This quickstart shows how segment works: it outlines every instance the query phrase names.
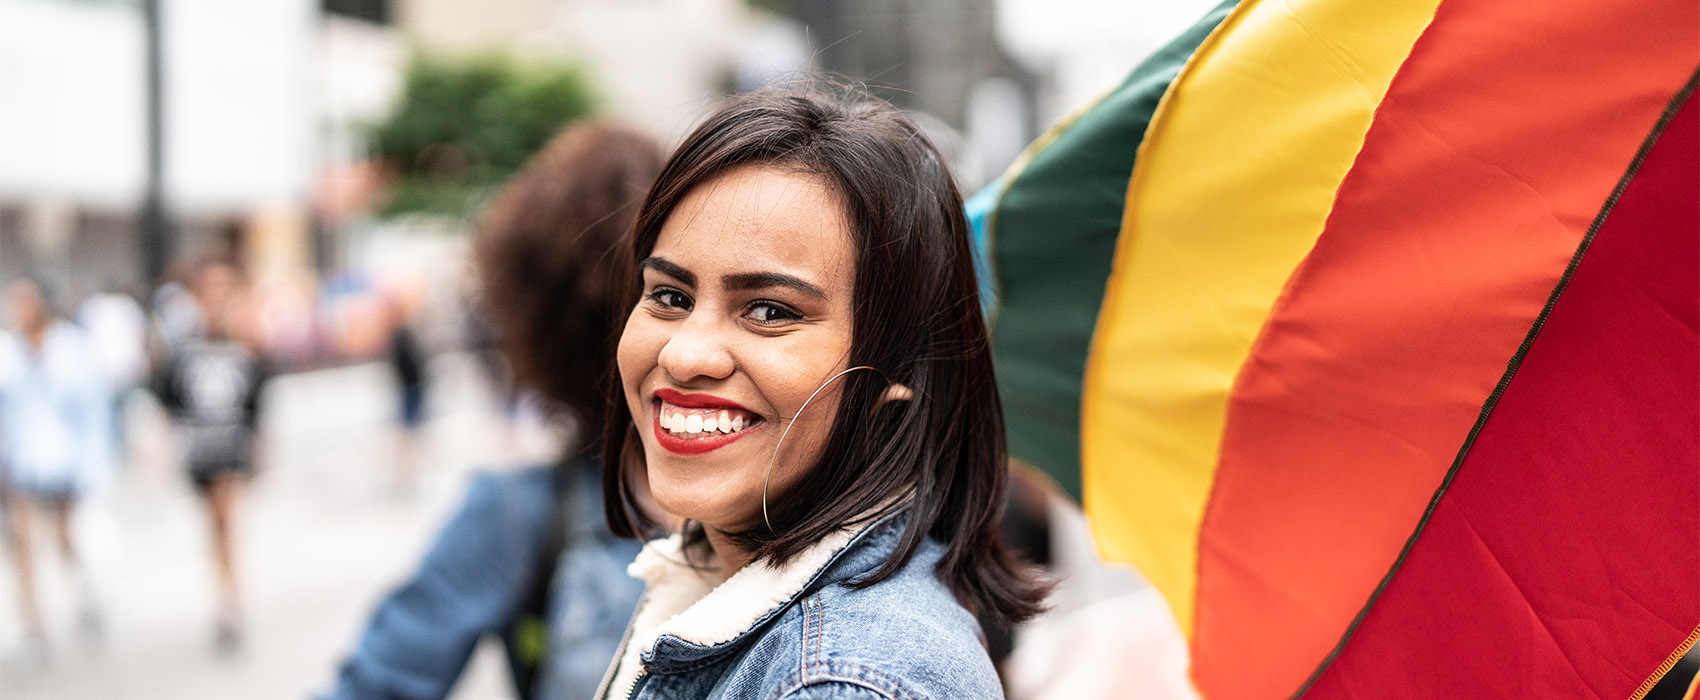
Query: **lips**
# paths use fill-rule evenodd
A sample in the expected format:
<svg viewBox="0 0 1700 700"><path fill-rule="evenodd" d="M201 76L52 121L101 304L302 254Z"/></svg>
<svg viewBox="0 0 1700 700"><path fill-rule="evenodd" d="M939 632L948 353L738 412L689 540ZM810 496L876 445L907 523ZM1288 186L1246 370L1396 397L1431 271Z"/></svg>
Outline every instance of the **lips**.
<svg viewBox="0 0 1700 700"><path fill-rule="evenodd" d="M685 394L668 389L661 389L656 392L652 405L652 429L659 444L669 451L680 454L702 454L735 442L749 432L759 429L765 423L760 417L732 401L707 394Z"/></svg>

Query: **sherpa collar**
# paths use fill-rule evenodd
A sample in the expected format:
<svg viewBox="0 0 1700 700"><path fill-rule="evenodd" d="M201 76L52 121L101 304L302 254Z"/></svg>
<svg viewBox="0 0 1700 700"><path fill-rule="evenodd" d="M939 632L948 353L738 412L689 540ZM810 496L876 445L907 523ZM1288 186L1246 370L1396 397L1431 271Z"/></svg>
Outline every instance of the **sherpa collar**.
<svg viewBox="0 0 1700 700"><path fill-rule="evenodd" d="M678 535L649 542L627 571L648 583L645 601L633 618L632 634L624 654L637 658L640 654L648 666L656 664L655 650L660 641L679 651L693 651L708 655L716 647L733 642L766 622L804 594L855 543L901 515L905 509L900 508L860 528L840 530L809 547L779 569L766 562L749 564L716 586L714 573L691 567L683 557L681 539Z"/></svg>

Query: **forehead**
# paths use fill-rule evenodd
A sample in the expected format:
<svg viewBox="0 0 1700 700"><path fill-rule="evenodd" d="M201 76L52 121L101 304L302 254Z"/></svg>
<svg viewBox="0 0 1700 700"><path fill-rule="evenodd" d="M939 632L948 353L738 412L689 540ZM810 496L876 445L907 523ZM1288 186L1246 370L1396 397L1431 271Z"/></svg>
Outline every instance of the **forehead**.
<svg viewBox="0 0 1700 700"><path fill-rule="evenodd" d="M821 176L767 165L738 167L692 188L668 216L657 239L652 255L664 257L699 275L759 271L783 272L830 285L837 281L849 286L855 261L852 234L839 193Z"/></svg>

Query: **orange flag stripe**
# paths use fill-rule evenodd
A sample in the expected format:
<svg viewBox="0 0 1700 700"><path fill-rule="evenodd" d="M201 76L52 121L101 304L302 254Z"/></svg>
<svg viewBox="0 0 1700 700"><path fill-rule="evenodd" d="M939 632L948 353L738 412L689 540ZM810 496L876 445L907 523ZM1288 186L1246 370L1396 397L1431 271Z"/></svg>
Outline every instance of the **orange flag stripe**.
<svg viewBox="0 0 1700 700"><path fill-rule="evenodd" d="M1167 91L1148 128L1129 182L1121 231L1083 382L1081 437L1085 507L1106 558L1133 563L1165 598L1189 638L1195 613L1198 537L1216 468L1231 384L1288 277L1314 245L1324 226L1335 191L1351 166L1384 92L1440 0L1391 0L1374 4L1353 0L1245 0L1197 52Z"/></svg>
<svg viewBox="0 0 1700 700"><path fill-rule="evenodd" d="M1489 0L1446 0L1392 83L1316 246L1287 284L1231 390L1221 458L1200 536L1194 674L1206 698L1280 698L1294 692L1337 643L1397 557L1600 208L1671 96L1700 62L1692 2L1617 3L1600 0L1506 3Z"/></svg>

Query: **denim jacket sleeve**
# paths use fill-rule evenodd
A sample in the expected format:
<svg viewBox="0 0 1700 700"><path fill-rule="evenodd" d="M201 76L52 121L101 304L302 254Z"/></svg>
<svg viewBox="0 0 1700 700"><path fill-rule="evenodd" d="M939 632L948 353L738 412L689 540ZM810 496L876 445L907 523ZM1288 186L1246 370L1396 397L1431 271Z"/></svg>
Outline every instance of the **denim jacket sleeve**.
<svg viewBox="0 0 1700 700"><path fill-rule="evenodd" d="M815 683L798 687L780 696L781 700L891 700L891 696L862 685L835 681Z"/></svg>
<svg viewBox="0 0 1700 700"><path fill-rule="evenodd" d="M529 472L479 475L470 485L464 505L437 537L414 576L388 595L377 608L355 651L341 667L334 690L323 699L387 698L422 700L444 698L462 671L481 636L498 633L514 613L537 560L552 496L546 481Z"/></svg>

